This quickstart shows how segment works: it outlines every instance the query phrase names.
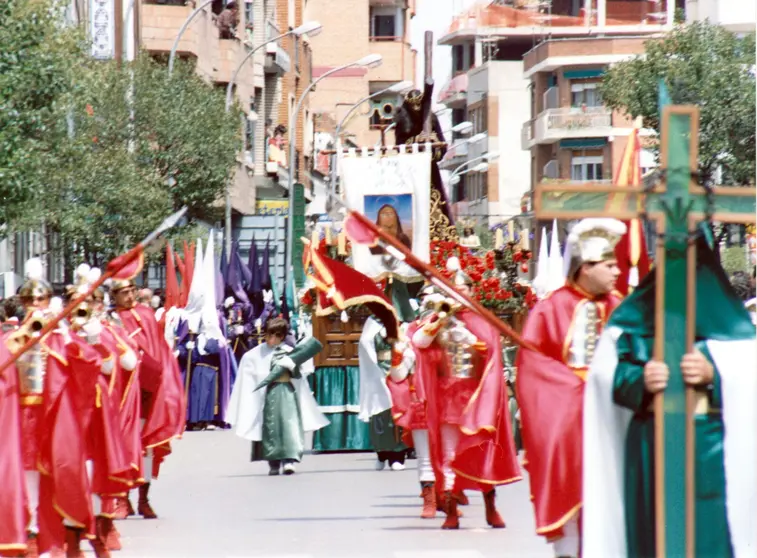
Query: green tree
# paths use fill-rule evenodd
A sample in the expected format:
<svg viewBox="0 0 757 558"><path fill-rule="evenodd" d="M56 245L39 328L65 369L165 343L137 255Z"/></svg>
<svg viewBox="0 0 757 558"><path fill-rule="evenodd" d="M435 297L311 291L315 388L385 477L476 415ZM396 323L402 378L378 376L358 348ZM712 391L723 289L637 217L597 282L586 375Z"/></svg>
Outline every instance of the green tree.
<svg viewBox="0 0 757 558"><path fill-rule="evenodd" d="M730 184L755 183L755 34L739 36L721 27L704 22L697 22L686 26L678 26L661 39L652 39L646 42L644 55L612 66L604 76L601 86L601 93L605 104L609 107L624 112L635 118L641 115L644 127L659 130L660 120L657 101L658 85L660 78L668 85L673 104L694 104L700 107L699 167L702 180L711 181L717 168L722 166L724 182Z"/></svg>
<svg viewBox="0 0 757 558"><path fill-rule="evenodd" d="M51 129L60 118L61 101L70 87L76 63L85 53L78 31L61 26L63 14L59 3L25 0L3 0L0 4L0 200L0 225L8 225L28 211L26 204L43 188L49 161L47 155L53 144Z"/></svg>

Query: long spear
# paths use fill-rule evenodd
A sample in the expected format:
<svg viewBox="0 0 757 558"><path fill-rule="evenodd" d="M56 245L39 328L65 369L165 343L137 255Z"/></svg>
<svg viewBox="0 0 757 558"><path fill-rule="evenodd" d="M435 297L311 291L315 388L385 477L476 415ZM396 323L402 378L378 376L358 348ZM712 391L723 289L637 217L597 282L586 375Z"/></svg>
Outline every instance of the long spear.
<svg viewBox="0 0 757 558"><path fill-rule="evenodd" d="M49 321L17 351L10 356L0 367L0 373L13 364L26 352L48 333L56 327L58 323L72 313L78 306L92 295L97 288L142 255L146 247L154 241L161 234L174 227L187 211L186 206L164 220L160 225L143 240L127 252L111 261L108 265L104 274L90 286L88 290L74 299Z"/></svg>
<svg viewBox="0 0 757 558"><path fill-rule="evenodd" d="M362 227L369 230L374 238L378 238L386 244L385 248L387 252L399 260L403 261L419 272L429 281L457 301L481 316L502 334L508 337L522 347L533 350L538 351L533 345L525 340L509 326L472 298L460 292L435 268L417 257L406 247L395 238L379 228L362 214L350 208L338 197L332 195L336 203L344 207L348 213L345 228L355 242L364 244L370 241L354 230L350 232L349 219L354 219Z"/></svg>

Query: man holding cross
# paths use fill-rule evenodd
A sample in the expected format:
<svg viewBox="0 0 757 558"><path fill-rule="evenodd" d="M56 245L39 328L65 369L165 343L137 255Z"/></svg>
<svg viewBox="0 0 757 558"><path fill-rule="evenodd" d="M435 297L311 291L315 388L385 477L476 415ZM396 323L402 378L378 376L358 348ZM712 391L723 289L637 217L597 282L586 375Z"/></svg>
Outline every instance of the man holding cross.
<svg viewBox="0 0 757 558"><path fill-rule="evenodd" d="M653 397L666 391L673 372L653 356L656 277L650 274L613 314L599 344L587 381L584 415L584 557L621 556L654 558L657 554L655 530L655 433ZM708 245L700 235L697 242L696 301L696 347L683 356L679 369L685 384L695 390L697 402L694 413L695 443L695 507L694 557L752 556L757 548L755 463L757 447L752 428L757 421L757 352L754 325Z"/></svg>

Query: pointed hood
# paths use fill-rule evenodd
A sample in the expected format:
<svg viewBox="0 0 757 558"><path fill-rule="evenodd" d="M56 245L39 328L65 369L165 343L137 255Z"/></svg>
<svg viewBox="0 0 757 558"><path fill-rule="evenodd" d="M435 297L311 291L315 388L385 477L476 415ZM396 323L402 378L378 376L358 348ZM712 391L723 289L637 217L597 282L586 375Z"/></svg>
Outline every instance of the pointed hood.
<svg viewBox="0 0 757 558"><path fill-rule="evenodd" d="M230 257L230 265L233 260L236 259L238 267L237 272L241 282L242 287L246 289L249 285L251 280L251 273L249 267L242 262L239 250L239 242L235 241L232 246L232 254Z"/></svg>
<svg viewBox="0 0 757 558"><path fill-rule="evenodd" d="M196 254L192 261L193 265L193 274L191 278L190 287L186 307L186 315L189 327L191 332L198 333L201 319L204 300L204 295L206 288L202 271L203 258L202 253L202 240L198 238L196 246ZM187 265L188 270L190 265Z"/></svg>
<svg viewBox="0 0 757 558"><path fill-rule="evenodd" d="M238 245L235 243L232 249L231 257L229 263L226 286L230 290L237 301L245 304L249 304L249 299L243 285L243 274L246 267L242 261L238 251Z"/></svg>
<svg viewBox="0 0 757 558"><path fill-rule="evenodd" d="M250 271L250 281L248 285L248 293L252 296L261 292L262 291L260 269L257 252L257 248L254 236L253 236L249 253L248 264L248 268Z"/></svg>
<svg viewBox="0 0 757 558"><path fill-rule="evenodd" d="M547 292L551 292L563 286L565 282L565 274L563 262L563 258L559 242L557 220L554 219L551 237L551 242L549 252L548 274L547 283Z"/></svg>
<svg viewBox="0 0 757 558"><path fill-rule="evenodd" d="M191 289L192 280L194 276L195 258L195 244L188 245L185 239L183 244L184 258L184 264L185 272L182 277L182 283L181 287L182 293L181 307L186 307Z"/></svg>
<svg viewBox="0 0 757 558"><path fill-rule="evenodd" d="M537 263L536 274L533 280L533 286L538 297L541 298L547 294L548 285L549 267L548 235L546 231L546 227L542 227L541 237Z"/></svg>
<svg viewBox="0 0 757 558"><path fill-rule="evenodd" d="M220 260L219 270L222 278L222 285L226 284L228 274L229 258L226 252L226 244L227 243L223 242Z"/></svg>
<svg viewBox="0 0 757 558"><path fill-rule="evenodd" d="M260 283L263 290L272 290L272 281L270 273L270 234L266 241L266 245L262 260L260 272Z"/></svg>
<svg viewBox="0 0 757 558"><path fill-rule="evenodd" d="M173 251L170 243L166 243L166 286L164 307L166 311L178 305L180 296Z"/></svg>
<svg viewBox="0 0 757 558"><path fill-rule="evenodd" d="M214 232L212 229L209 234L204 257L201 268L199 267L204 289L204 293L202 299L201 320L200 333L204 334L206 339L222 339L223 335L219 327L217 307L222 301L216 301L217 293L216 282L218 270L216 266L214 243Z"/></svg>

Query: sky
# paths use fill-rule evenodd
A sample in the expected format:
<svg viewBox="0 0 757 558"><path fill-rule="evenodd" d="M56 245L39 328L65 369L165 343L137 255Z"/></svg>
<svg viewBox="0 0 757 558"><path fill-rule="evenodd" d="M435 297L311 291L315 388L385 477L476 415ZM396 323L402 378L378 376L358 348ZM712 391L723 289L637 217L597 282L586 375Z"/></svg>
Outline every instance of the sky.
<svg viewBox="0 0 757 558"><path fill-rule="evenodd" d="M419 89L423 82L424 60L424 31L430 31L434 32L433 74L435 85L434 93L436 98L440 90L450 77L451 58L450 47L435 45L439 38L444 35L451 22L454 15L460 13L476 2L473 0L416 0L416 15L411 21L411 44L418 52L416 71L416 82Z"/></svg>

